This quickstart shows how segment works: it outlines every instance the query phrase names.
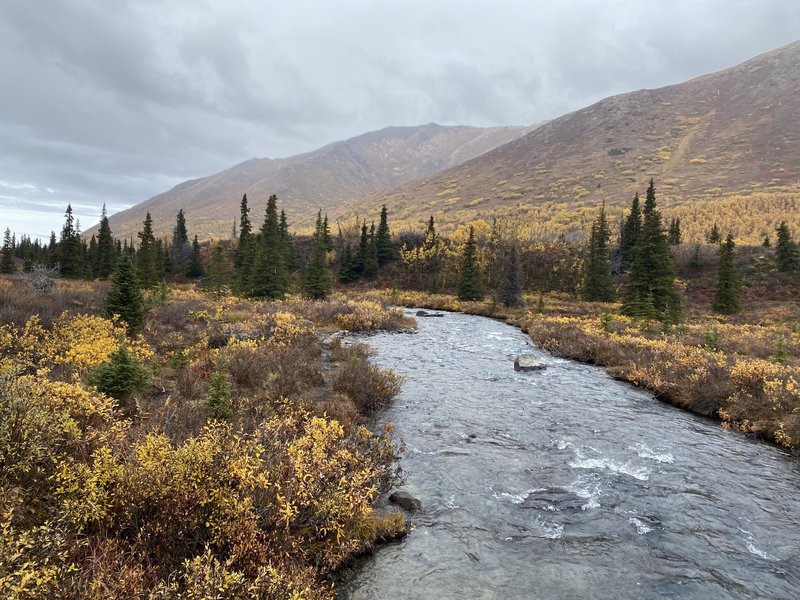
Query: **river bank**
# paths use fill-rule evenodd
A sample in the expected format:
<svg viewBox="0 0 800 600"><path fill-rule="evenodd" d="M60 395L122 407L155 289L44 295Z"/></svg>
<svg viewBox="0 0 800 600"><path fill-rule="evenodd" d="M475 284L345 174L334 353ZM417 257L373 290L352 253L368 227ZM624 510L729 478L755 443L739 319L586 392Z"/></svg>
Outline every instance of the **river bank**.
<svg viewBox="0 0 800 600"><path fill-rule="evenodd" d="M719 317L698 316L666 329L659 323L637 321L614 313L616 305L579 302L562 293L530 298L524 307L509 308L490 302L460 302L454 296L394 291L367 292L368 297L379 297L397 304L419 308L456 311L498 319L521 329L538 346L556 355L602 366L614 376L650 391L660 400L701 415L719 419L724 427L759 436L796 451L800 450L800 375L795 361L800 352L800 335L784 324L765 325L729 322Z"/></svg>

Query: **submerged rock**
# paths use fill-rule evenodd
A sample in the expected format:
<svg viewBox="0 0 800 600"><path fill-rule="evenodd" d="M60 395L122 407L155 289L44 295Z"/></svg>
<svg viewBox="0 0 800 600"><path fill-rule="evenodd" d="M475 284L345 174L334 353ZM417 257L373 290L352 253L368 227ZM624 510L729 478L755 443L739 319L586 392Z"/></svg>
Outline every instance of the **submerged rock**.
<svg viewBox="0 0 800 600"><path fill-rule="evenodd" d="M422 507L420 500L405 491L399 490L394 492L389 496L389 500L407 511L412 512L420 511Z"/></svg>
<svg viewBox="0 0 800 600"><path fill-rule="evenodd" d="M416 312L415 316L418 317L442 317L445 315L441 313L430 313L424 310L420 310Z"/></svg>
<svg viewBox="0 0 800 600"><path fill-rule="evenodd" d="M519 355L515 358L514 365L514 369L517 371L529 371L546 369L547 365L532 355Z"/></svg>

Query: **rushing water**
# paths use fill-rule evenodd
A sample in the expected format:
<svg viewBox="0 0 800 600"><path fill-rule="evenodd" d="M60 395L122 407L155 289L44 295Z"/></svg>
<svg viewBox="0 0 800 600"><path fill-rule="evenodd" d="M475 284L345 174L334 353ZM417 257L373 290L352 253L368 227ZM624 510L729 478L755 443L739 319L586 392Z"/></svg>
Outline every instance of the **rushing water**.
<svg viewBox="0 0 800 600"><path fill-rule="evenodd" d="M422 500L423 510L411 517L416 527L402 542L387 545L359 563L340 588L341 599L632 598L743 598L800 599L800 469L794 459L777 448L722 429L719 424L664 405L645 392L610 378L601 368L558 359L530 347L527 336L507 325L481 317L447 314L441 318L420 319L417 335L383 334L370 338L378 363L408 376L402 393L386 416L406 445L401 464L407 475L406 488ZM546 371L519 374L513 370L513 357L531 351L549 363Z"/></svg>

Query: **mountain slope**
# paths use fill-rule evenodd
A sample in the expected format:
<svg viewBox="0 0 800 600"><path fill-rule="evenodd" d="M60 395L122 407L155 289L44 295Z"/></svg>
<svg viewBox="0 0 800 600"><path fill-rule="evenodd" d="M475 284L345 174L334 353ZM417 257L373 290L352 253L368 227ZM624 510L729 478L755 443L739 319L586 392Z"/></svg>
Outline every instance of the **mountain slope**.
<svg viewBox="0 0 800 600"><path fill-rule="evenodd" d="M404 183L430 175L474 157L514 139L529 129L519 127L478 128L474 127L451 127L429 124L416 127L391 127L328 145L315 151L282 159L252 159L210 176L182 183L168 191L108 218L115 236L128 237L139 231L146 212L150 211L157 235L171 232L177 212L182 208L186 214L188 230L202 239L230 236L234 219L238 219L240 198L246 192L251 210L251 220L258 226L262 220L267 198L271 194L278 194L280 207L285 209L292 228L312 225L318 210L330 211L344 201L354 199L374 191L390 189Z"/></svg>
<svg viewBox="0 0 800 600"><path fill-rule="evenodd" d="M441 224L453 224L478 217L505 215L521 219L537 219L538 234L556 234L584 227L590 210L604 201L612 205L628 205L635 191L643 192L650 177L655 178L661 206L760 192L786 193L800 190L800 41L750 60L733 68L660 89L639 91L615 96L549 122L506 145L433 176L402 186L388 194L372 194L340 210L340 218L373 212L385 202L395 221L421 227L432 213Z"/></svg>

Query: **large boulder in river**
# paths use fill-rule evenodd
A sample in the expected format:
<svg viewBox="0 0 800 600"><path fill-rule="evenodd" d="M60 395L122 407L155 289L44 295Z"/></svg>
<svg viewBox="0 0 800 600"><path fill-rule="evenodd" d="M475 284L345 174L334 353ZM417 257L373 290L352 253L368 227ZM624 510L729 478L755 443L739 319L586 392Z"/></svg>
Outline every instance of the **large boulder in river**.
<svg viewBox="0 0 800 600"><path fill-rule="evenodd" d="M389 496L389 500L407 511L412 512L420 511L422 507L420 500L405 491L399 490L394 492Z"/></svg>
<svg viewBox="0 0 800 600"><path fill-rule="evenodd" d="M420 310L416 312L415 316L420 317L442 317L445 316L441 313L430 313L424 310Z"/></svg>
<svg viewBox="0 0 800 600"><path fill-rule="evenodd" d="M517 371L532 371L545 369L547 365L532 355L519 355L515 358L514 365L514 369Z"/></svg>

